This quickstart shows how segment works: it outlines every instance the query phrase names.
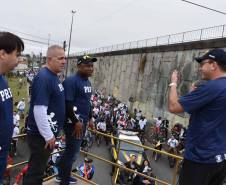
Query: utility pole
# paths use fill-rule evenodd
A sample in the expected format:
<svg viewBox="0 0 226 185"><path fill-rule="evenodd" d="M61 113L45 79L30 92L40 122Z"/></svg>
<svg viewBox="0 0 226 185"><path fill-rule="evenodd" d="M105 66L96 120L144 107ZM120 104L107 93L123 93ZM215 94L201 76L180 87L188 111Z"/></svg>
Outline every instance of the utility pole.
<svg viewBox="0 0 226 185"><path fill-rule="evenodd" d="M65 77L67 77L68 68L69 56L70 51L71 39L73 24L73 20L74 14L77 12L74 10L71 11L72 15L71 25L70 32L69 42L68 51L67 58L66 71Z"/></svg>
<svg viewBox="0 0 226 185"><path fill-rule="evenodd" d="M66 47L67 47L66 41L63 42L63 47L64 51L66 51Z"/></svg>
<svg viewBox="0 0 226 185"><path fill-rule="evenodd" d="M50 44L50 38L51 36L49 32L48 37L48 48Z"/></svg>

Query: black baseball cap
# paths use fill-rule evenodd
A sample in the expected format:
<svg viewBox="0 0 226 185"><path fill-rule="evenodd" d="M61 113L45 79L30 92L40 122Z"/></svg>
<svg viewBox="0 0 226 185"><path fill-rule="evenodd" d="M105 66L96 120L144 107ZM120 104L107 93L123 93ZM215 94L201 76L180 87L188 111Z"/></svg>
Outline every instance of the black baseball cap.
<svg viewBox="0 0 226 185"><path fill-rule="evenodd" d="M87 64L92 63L97 61L97 58L94 58L87 55L85 55L83 56L78 58L77 62L77 66L78 65L82 63Z"/></svg>
<svg viewBox="0 0 226 185"><path fill-rule="evenodd" d="M202 56L200 57L195 58L196 61L200 63L201 62L206 59L210 59L216 61L216 62L225 63L226 65L226 52L222 49L214 49L210 50Z"/></svg>

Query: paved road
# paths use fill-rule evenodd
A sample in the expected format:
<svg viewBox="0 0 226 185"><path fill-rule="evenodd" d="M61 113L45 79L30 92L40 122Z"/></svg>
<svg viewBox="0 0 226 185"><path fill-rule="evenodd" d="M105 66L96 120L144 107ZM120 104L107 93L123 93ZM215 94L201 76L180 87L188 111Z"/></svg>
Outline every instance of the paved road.
<svg viewBox="0 0 226 185"><path fill-rule="evenodd" d="M111 185L111 165L97 159L93 158L91 158L95 161L93 163L95 167L95 172L94 176L92 180L93 181L98 184L101 185ZM106 143L100 143L102 144L98 147L95 142L90 152L93 154L97 155L99 157L106 158L104 159L111 160L110 152L108 147L104 144ZM78 165L79 162L83 161L84 156L81 154L76 163Z"/></svg>
<svg viewBox="0 0 226 185"><path fill-rule="evenodd" d="M146 153L149 159L155 175L156 175L158 179L162 180L171 184L172 183L174 170L176 168L170 168L169 165L167 156L160 155L162 156L160 157L156 162L152 156L152 152L147 150ZM145 145L153 147L149 144L151 143L146 142Z"/></svg>

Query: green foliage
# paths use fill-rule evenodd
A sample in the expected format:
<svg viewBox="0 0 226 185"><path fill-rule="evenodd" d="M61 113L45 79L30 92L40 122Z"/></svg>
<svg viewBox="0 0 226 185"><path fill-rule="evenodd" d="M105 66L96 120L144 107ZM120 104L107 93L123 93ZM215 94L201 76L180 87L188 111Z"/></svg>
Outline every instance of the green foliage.
<svg viewBox="0 0 226 185"><path fill-rule="evenodd" d="M22 77L23 83L23 84L21 88L20 87L19 80L19 76L18 78L14 77L9 77L7 78L9 86L13 95L13 98L14 110L17 111L17 106L16 108L15 103L20 101L23 98L25 98L25 104L26 102L25 111L25 116L27 112L29 107L27 106L29 105L28 102L28 87L27 82L25 76L23 79ZM24 120L21 119L20 122L20 127L24 125Z"/></svg>

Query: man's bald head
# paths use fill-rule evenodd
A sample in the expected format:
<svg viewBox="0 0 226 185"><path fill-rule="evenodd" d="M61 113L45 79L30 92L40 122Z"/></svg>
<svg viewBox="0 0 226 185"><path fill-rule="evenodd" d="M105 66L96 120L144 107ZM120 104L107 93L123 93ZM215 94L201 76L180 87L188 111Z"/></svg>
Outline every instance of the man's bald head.
<svg viewBox="0 0 226 185"><path fill-rule="evenodd" d="M65 54L64 50L61 46L55 45L53 45L48 48L46 58L47 56L47 68L54 72L55 73L59 73L63 71L64 70L64 66L66 62Z"/></svg>
<svg viewBox="0 0 226 185"><path fill-rule="evenodd" d="M55 55L55 50L63 50L63 48L61 46L57 45L53 45L49 47L47 51L47 55L46 53L47 58L50 57L54 57Z"/></svg>

